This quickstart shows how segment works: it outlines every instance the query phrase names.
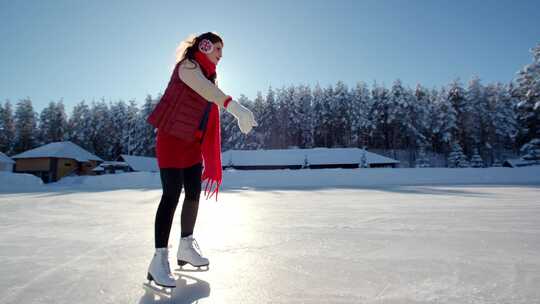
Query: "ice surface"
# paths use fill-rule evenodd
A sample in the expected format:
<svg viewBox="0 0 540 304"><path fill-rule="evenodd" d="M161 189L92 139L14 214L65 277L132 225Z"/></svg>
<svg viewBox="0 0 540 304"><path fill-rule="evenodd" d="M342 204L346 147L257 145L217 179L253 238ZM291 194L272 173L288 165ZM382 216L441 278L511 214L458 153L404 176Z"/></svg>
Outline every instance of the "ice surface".
<svg viewBox="0 0 540 304"><path fill-rule="evenodd" d="M307 187L295 180L299 171L281 170L281 185L292 180L290 187L281 189L277 180L252 172L232 171L224 178L231 183L221 191L219 202L202 200L195 235L204 253L210 260L210 272L178 272L177 288L170 300L156 297L141 289L153 251L153 220L161 192L158 182L146 187L112 190L96 180L106 178L118 187L133 177L135 184L142 184L141 174L124 174L89 178L95 182L86 183L81 179L24 193L0 193L0 303L364 303L539 303L540 298L540 183L531 170L528 179L515 177L513 185L458 186L454 185L402 185L394 183L379 170L368 170L378 182L378 187L342 185L355 170L309 170L315 186ZM179 206L171 234L171 265L175 266L174 260L179 232ZM254 178L272 182L272 187L264 188L253 181L249 189L241 189L240 185ZM420 177L423 169L408 169L412 180ZM438 180L453 180L439 176Z"/></svg>

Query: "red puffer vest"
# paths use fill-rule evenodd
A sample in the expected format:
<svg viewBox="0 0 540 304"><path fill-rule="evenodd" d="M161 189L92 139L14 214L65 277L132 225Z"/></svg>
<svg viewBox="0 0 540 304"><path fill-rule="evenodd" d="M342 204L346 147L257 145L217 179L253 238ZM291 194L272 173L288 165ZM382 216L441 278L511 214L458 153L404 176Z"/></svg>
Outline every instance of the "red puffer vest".
<svg viewBox="0 0 540 304"><path fill-rule="evenodd" d="M202 140L207 123L211 107L211 103L207 101L182 81L179 76L178 71L180 64L178 62L172 74L168 85L161 99L146 121L159 130L189 142L196 140Z"/></svg>

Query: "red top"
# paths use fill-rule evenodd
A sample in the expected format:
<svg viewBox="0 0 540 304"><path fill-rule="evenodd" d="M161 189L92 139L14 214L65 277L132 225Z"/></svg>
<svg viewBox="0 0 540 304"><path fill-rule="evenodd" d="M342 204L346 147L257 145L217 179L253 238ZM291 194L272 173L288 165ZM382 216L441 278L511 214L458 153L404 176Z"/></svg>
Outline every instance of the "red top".
<svg viewBox="0 0 540 304"><path fill-rule="evenodd" d="M158 165L160 169L167 168L187 168L204 161L205 170L202 175L202 180L207 179L210 181L217 182L217 186L215 190L217 199L217 192L221 179L220 137L219 114L217 107L215 103L210 113L208 125L210 129L208 134L205 134L205 145L201 145L200 138L203 134L201 130L197 130L193 140L178 137L164 131L158 127L156 142L156 153ZM195 59L200 65L203 72L208 79L215 74L215 65L202 53L196 52ZM171 77L171 84L175 81L183 84L177 73L178 65L177 65ZM166 92L177 90L180 88L169 85ZM226 109L232 99L230 95L224 103ZM188 114L185 119L192 118Z"/></svg>
<svg viewBox="0 0 540 304"><path fill-rule="evenodd" d="M158 130L156 142L156 151L158 164L159 168L185 168L190 167L198 163L203 161L200 142L196 140L191 142L186 141Z"/></svg>

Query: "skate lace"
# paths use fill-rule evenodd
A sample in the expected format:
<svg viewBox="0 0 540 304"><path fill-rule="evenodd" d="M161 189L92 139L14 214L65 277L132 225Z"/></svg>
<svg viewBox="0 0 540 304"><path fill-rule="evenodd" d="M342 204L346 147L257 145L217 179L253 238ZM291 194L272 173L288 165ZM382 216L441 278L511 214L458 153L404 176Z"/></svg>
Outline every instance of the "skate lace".
<svg viewBox="0 0 540 304"><path fill-rule="evenodd" d="M203 255L202 252L202 251L199 246L196 240L193 237L192 242L194 246L201 256Z"/></svg>

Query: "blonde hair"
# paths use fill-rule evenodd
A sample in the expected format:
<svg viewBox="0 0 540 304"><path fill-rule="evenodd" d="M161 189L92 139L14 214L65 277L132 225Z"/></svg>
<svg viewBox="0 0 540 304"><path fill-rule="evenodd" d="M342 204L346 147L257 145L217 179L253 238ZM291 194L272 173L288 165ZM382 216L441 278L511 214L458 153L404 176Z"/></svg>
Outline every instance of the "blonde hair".
<svg viewBox="0 0 540 304"><path fill-rule="evenodd" d="M175 55L176 62L174 63L177 63L181 61L185 58L187 51L188 48L194 45L197 38L197 34L190 34L185 40L181 41L176 50L176 57Z"/></svg>

